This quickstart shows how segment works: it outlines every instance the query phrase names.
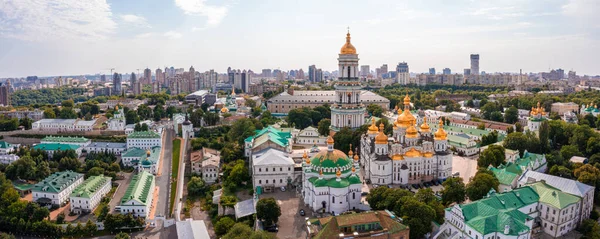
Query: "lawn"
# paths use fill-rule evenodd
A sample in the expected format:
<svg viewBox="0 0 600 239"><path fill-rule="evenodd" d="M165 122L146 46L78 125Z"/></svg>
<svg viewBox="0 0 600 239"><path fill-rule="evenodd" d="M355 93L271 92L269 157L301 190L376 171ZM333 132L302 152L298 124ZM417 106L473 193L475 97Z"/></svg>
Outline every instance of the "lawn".
<svg viewBox="0 0 600 239"><path fill-rule="evenodd" d="M170 202L170 212L174 211L173 210L177 188L178 170L179 166L181 143L181 139L175 139L173 140L172 155L172 177L171 181Z"/></svg>

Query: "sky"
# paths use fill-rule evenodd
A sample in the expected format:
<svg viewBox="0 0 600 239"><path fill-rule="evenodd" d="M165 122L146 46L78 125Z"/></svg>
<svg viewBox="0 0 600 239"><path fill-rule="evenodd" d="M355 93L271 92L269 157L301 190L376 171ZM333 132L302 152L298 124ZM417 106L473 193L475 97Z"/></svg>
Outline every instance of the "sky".
<svg viewBox="0 0 600 239"><path fill-rule="evenodd" d="M480 70L488 72L541 72L556 68L575 70L578 74L599 75L600 68L600 0L374 0L370 1L342 0L56 0L0 0L0 77L47 76L90 74L109 74L111 68L120 73L136 72L147 67L153 69L173 66L187 69L193 65L197 72L212 69L224 73L229 66L235 69L251 69L257 73L266 68L286 70L303 68L305 72L313 63L319 68L330 71L337 69L337 58L348 28L352 35L352 43L357 49L361 65L370 65L372 70L386 63L391 71L400 62L407 62L411 72L427 72L429 67L435 67L438 72L447 67L454 73L462 73L464 68L469 68L469 54L480 53Z"/></svg>

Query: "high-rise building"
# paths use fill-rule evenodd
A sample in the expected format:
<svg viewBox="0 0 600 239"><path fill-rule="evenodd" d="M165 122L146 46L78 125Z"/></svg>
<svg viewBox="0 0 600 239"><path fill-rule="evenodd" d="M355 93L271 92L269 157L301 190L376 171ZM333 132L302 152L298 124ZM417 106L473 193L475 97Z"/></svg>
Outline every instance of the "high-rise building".
<svg viewBox="0 0 600 239"><path fill-rule="evenodd" d="M477 75L479 75L480 71L479 70L479 54L471 54L470 57L470 62L471 66L470 70L470 74Z"/></svg>
<svg viewBox="0 0 600 239"><path fill-rule="evenodd" d="M152 71L150 69L146 68L144 71L144 79L143 84L148 85L152 83Z"/></svg>
<svg viewBox="0 0 600 239"><path fill-rule="evenodd" d="M435 68L429 68L429 74L431 75L435 75L436 73Z"/></svg>
<svg viewBox="0 0 600 239"><path fill-rule="evenodd" d="M449 68L444 68L443 70L443 74L448 75L452 74L451 73L451 69Z"/></svg>
<svg viewBox="0 0 600 239"><path fill-rule="evenodd" d="M100 78L101 82L106 82L106 75L104 74L102 74Z"/></svg>
<svg viewBox="0 0 600 239"><path fill-rule="evenodd" d="M362 78L367 78L370 73L370 66L368 65L362 65L360 68L360 74Z"/></svg>
<svg viewBox="0 0 600 239"><path fill-rule="evenodd" d="M316 81L317 77L317 69L315 65L310 65L308 68L309 82L318 82Z"/></svg>
<svg viewBox="0 0 600 239"><path fill-rule="evenodd" d="M296 79L305 79L305 74L303 70L304 69L299 69L297 74Z"/></svg>
<svg viewBox="0 0 600 239"><path fill-rule="evenodd" d="M365 108L361 100L361 95L362 87L359 78L359 58L355 48L351 43L350 33L348 31L346 38L346 42L341 49L338 60L339 70L339 74L338 79L335 85L335 103L331 108L331 129L336 132L337 132L344 127L348 127L352 129L356 129L364 125Z"/></svg>
<svg viewBox="0 0 600 239"><path fill-rule="evenodd" d="M121 95L122 93L122 78L121 74L119 74L115 72L113 75L113 89L112 94L115 95Z"/></svg>
<svg viewBox="0 0 600 239"><path fill-rule="evenodd" d="M7 106L11 105L10 100L10 80L7 80L6 83L2 84L0 82L0 105Z"/></svg>
<svg viewBox="0 0 600 239"><path fill-rule="evenodd" d="M156 80L159 84L160 85L164 84L164 79L165 81L164 75L161 69L159 68L157 68L155 72L155 73Z"/></svg>
<svg viewBox="0 0 600 239"><path fill-rule="evenodd" d="M137 79L135 73L132 72L130 78L130 79L131 88L133 95L139 95L140 93L140 91Z"/></svg>
<svg viewBox="0 0 600 239"><path fill-rule="evenodd" d="M405 85L410 83L410 78L409 67L407 63L405 62L399 62L396 69L397 75L397 83L402 84L400 85Z"/></svg>
<svg viewBox="0 0 600 239"><path fill-rule="evenodd" d="M464 75L466 76L471 75L471 69L467 68L465 69L464 70Z"/></svg>
<svg viewBox="0 0 600 239"><path fill-rule="evenodd" d="M273 76L272 74L272 70L270 69L262 69L262 77L266 77L269 78Z"/></svg>

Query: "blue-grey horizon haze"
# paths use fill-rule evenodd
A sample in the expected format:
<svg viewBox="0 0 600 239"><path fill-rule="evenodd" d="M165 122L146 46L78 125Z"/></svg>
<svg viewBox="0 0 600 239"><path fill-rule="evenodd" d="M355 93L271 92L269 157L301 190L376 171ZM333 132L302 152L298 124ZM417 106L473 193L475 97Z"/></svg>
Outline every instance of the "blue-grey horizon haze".
<svg viewBox="0 0 600 239"><path fill-rule="evenodd" d="M575 71L580 75L600 75L600 0L508 0L504 1L482 0L435 0L425 1L411 0L351 1L307 0L300 1L254 0L32 0L0 0L0 77L49 76L109 73L112 67L121 73L130 73L147 67L153 69L173 66L186 69L192 66L198 71L213 69L224 73L229 66L235 69L251 69L256 72L266 68L286 70L303 68L305 72L310 64L331 72L337 68L337 55L345 40L346 28L350 27L352 43L357 49L361 65L370 65L372 70L386 63L393 70L398 62L407 62L411 72L424 72L433 67L439 70L448 67L456 74L469 67L469 54L480 53L480 70L488 72L541 72L556 68Z"/></svg>

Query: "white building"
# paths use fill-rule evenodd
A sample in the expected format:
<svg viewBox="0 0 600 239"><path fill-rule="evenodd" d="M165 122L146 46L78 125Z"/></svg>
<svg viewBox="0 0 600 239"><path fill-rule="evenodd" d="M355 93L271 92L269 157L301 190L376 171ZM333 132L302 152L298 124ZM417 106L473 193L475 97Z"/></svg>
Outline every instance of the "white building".
<svg viewBox="0 0 600 239"><path fill-rule="evenodd" d="M269 192L273 189L288 185L294 178L294 162L288 153L275 149L266 149L252 155L253 158L252 173L254 187L261 187L264 191Z"/></svg>
<svg viewBox="0 0 600 239"><path fill-rule="evenodd" d="M53 157L54 153L57 151L62 151L73 150L76 154L78 158L82 153L82 149L84 148L77 145L72 144L52 143L41 143L36 145L32 148L42 150L46 152L50 158Z"/></svg>
<svg viewBox="0 0 600 239"><path fill-rule="evenodd" d="M57 172L49 176L43 180L34 185L32 189L33 201L38 203L42 205L64 205L69 201L69 197L75 188L79 185L84 181L84 175L70 171L64 171L62 172Z"/></svg>
<svg viewBox="0 0 600 239"><path fill-rule="evenodd" d="M32 130L49 131L67 132L84 131L92 131L93 127L97 120L95 119L88 121L83 120L79 119L43 119L32 123Z"/></svg>
<svg viewBox="0 0 600 239"><path fill-rule="evenodd" d="M203 156L205 158L202 162L202 177L205 182L209 184L215 183L217 180L219 176L220 160L220 156L205 152Z"/></svg>
<svg viewBox="0 0 600 239"><path fill-rule="evenodd" d="M150 211L153 202L153 198L155 190L155 176L145 171L142 171L132 177L131 181L124 195L121 200L119 207L121 214L131 214L136 217L146 217Z"/></svg>
<svg viewBox="0 0 600 239"><path fill-rule="evenodd" d="M87 213L92 212L101 201L104 196L108 194L111 189L111 178L103 175L97 176L91 176L78 186L75 189L70 196L70 204L71 212L78 214L86 212Z"/></svg>
<svg viewBox="0 0 600 239"><path fill-rule="evenodd" d="M137 168L138 172L145 171L155 175L158 173L158 169L160 157L161 147L156 146L150 149L130 148L122 154L122 163L124 166Z"/></svg>
<svg viewBox="0 0 600 239"><path fill-rule="evenodd" d="M302 145L320 145L325 146L327 137L325 136L321 136L316 128L310 126L300 131L295 137L295 144Z"/></svg>
<svg viewBox="0 0 600 239"><path fill-rule="evenodd" d="M134 132L128 135L127 138L127 148L134 148L149 149L157 146L161 146L162 140L161 135L153 131L141 131L137 132Z"/></svg>
<svg viewBox="0 0 600 239"><path fill-rule="evenodd" d="M20 157L18 155L12 154L3 154L5 155L0 155L0 164L10 164L19 159Z"/></svg>
<svg viewBox="0 0 600 239"><path fill-rule="evenodd" d="M85 147L85 150L89 153L93 152L98 153L103 152L112 153L116 155L121 155L122 153L123 152L127 150L127 144L125 143L100 142L94 142Z"/></svg>
<svg viewBox="0 0 600 239"><path fill-rule="evenodd" d="M91 144L91 140L84 137L61 136L60 136L47 136L42 139L41 139L40 143L45 144L67 144L76 145L80 147L85 147Z"/></svg>
<svg viewBox="0 0 600 239"><path fill-rule="evenodd" d="M108 130L119 131L124 131L125 129L126 124L126 120L123 108L118 106L114 106L116 111L111 119L109 119L107 123L108 127Z"/></svg>
<svg viewBox="0 0 600 239"><path fill-rule="evenodd" d="M547 120L547 113L546 113L544 108L541 106L539 102L538 101L537 108L533 107L532 108L530 115L531 113L531 115L528 120L528 130L531 131L539 131L540 126L542 122Z"/></svg>
<svg viewBox="0 0 600 239"><path fill-rule="evenodd" d="M329 136L327 142L327 149L320 152L310 158L305 154L304 157L302 176L302 193L305 205L307 205L314 211L321 210L336 215L340 214L347 211L357 209L366 210L365 205L361 204L362 183L358 175L357 170L359 166L357 154L353 159L341 151L333 148L334 142L333 138Z"/></svg>
<svg viewBox="0 0 600 239"><path fill-rule="evenodd" d="M16 151L20 145L18 144L11 144L7 142L3 141L0 141L0 155L7 155L11 153Z"/></svg>

